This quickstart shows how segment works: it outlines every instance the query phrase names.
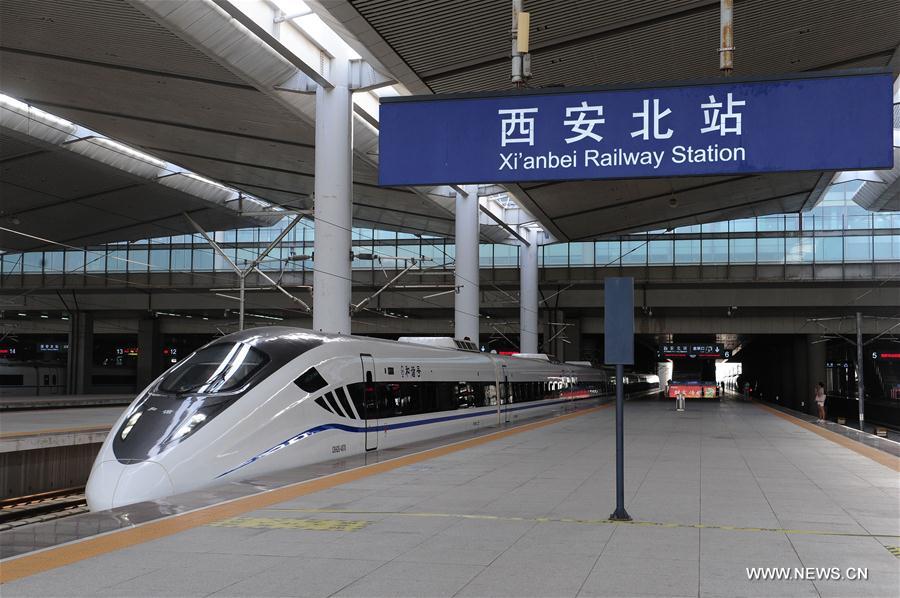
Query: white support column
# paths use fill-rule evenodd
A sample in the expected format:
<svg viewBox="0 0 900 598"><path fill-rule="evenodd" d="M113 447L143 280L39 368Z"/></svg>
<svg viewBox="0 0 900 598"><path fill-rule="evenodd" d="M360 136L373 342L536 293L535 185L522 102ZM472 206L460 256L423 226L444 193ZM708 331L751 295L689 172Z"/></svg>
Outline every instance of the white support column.
<svg viewBox="0 0 900 598"><path fill-rule="evenodd" d="M520 244L520 337L519 350L523 353L538 353L539 315L539 303L538 276L539 278L537 236L532 229L520 228L519 232L531 245Z"/></svg>
<svg viewBox="0 0 900 598"><path fill-rule="evenodd" d="M319 86L316 92L316 134L314 199L315 217L313 315L313 328L317 331L350 335L351 271L352 178L352 92L349 86L349 60L337 57L330 61L330 72L327 79L335 85L330 89Z"/></svg>
<svg viewBox="0 0 900 598"><path fill-rule="evenodd" d="M461 340L467 337L479 347L479 306L479 206L476 186L464 186L465 193L456 192L455 231L456 254L455 259L455 283L457 291L455 298L455 338Z"/></svg>

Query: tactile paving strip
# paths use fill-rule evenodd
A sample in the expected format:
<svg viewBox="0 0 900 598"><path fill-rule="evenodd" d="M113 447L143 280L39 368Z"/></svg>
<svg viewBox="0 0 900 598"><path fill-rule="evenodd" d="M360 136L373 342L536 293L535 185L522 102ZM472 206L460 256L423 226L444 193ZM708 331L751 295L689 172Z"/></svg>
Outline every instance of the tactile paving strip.
<svg viewBox="0 0 900 598"><path fill-rule="evenodd" d="M819 530L813 530L778 528L748 527L697 523L693 524L670 522L641 521L639 520L625 521L606 519L578 519L574 518L524 517L449 513L407 512L364 512L345 510L319 509L288 509L266 508L266 512L290 512L316 514L386 515L412 517L456 518L461 519L507 521L521 521L539 523L569 523L585 525L622 525L646 527L704 529L714 529L743 532L773 532L797 535L808 535L885 538L898 538L897 534L859 533ZM900 557L900 547L887 547L896 556Z"/></svg>
<svg viewBox="0 0 900 598"><path fill-rule="evenodd" d="M209 524L208 527L231 527L261 529L294 529L314 531L356 531L367 526L372 522L360 520L316 519L278 518L245 517L237 517Z"/></svg>

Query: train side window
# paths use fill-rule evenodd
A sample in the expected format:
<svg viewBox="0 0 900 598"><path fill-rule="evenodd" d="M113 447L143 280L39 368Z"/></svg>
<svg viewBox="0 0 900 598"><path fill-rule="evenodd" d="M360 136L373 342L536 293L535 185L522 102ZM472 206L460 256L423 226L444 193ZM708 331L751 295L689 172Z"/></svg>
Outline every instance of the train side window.
<svg viewBox="0 0 900 598"><path fill-rule="evenodd" d="M456 387L457 408L461 409L475 406L475 393L474 384L466 382L460 382Z"/></svg>
<svg viewBox="0 0 900 598"><path fill-rule="evenodd" d="M436 403L433 407L432 411L446 411L458 409L457 408L456 384L449 382L439 382L437 385L437 398Z"/></svg>
<svg viewBox="0 0 900 598"><path fill-rule="evenodd" d="M495 385L491 383L485 383L483 388L484 398L484 406L492 406L497 404L497 389Z"/></svg>
<svg viewBox="0 0 900 598"><path fill-rule="evenodd" d="M439 387L442 383L440 382L424 382L421 386L419 397L419 413L428 413L436 411L436 407L438 403Z"/></svg>
<svg viewBox="0 0 900 598"><path fill-rule="evenodd" d="M515 395L514 402L520 403L521 402L525 402L527 399L525 395L526 391L526 383L518 382L514 384L514 389Z"/></svg>
<svg viewBox="0 0 900 598"><path fill-rule="evenodd" d="M354 407L361 418L365 419L367 417L364 402L364 383L357 382L347 385L347 389L349 392L350 398L354 405Z"/></svg>
<svg viewBox="0 0 900 598"><path fill-rule="evenodd" d="M0 386L24 386L24 376L21 374L0 374Z"/></svg>
<svg viewBox="0 0 900 598"><path fill-rule="evenodd" d="M396 400L396 409L393 414L399 415L412 415L424 412L422 402L422 398L425 388L429 386L429 382L421 385L417 383L400 383L398 390L398 396Z"/></svg>
<svg viewBox="0 0 900 598"><path fill-rule="evenodd" d="M319 373L315 367L311 367L299 377L294 382L299 388L308 393L313 393L327 386L327 383Z"/></svg>

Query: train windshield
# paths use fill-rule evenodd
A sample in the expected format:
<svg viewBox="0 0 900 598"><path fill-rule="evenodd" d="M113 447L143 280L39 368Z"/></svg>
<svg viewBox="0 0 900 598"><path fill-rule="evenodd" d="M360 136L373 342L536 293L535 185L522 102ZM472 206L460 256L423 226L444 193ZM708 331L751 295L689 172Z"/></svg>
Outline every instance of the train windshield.
<svg viewBox="0 0 900 598"><path fill-rule="evenodd" d="M161 392L180 394L190 393L197 394L208 394L225 392L237 389L244 385L254 373L270 360L266 354L246 343L220 343L201 349L165 376L158 387Z"/></svg>

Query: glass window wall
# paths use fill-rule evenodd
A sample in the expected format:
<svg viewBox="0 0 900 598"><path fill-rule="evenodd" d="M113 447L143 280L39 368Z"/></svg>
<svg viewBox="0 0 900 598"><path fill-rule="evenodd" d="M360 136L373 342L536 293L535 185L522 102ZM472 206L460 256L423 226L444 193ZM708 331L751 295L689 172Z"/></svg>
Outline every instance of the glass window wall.
<svg viewBox="0 0 900 598"><path fill-rule="evenodd" d="M859 184L850 183L829 188L819 205L810 211L679 227L672 231L624 235L593 241L542 245L538 254L542 267L627 267L720 264L780 264L855 263L900 261L900 211L868 213L851 200ZM201 235L193 234L89 247L85 249L2 254L0 270L4 276L20 274L87 273L94 276L113 272L119 278L131 273L231 271L231 266L209 247ZM422 267L453 267L455 244L449 239L361 227L352 229L353 253L385 256L380 260L354 259L351 266L356 270L403 269L408 258L422 259ZM259 267L269 271L311 271L312 260L289 259L293 256L313 255L314 223L303 220ZM214 232L214 237L229 257L241 266L251 261L287 226L287 221L268 228ZM481 268L516 268L519 264L519 249L517 244L481 244L478 252Z"/></svg>
<svg viewBox="0 0 900 598"><path fill-rule="evenodd" d="M759 263L784 263L785 259L785 239L782 237L763 237L757 239L757 258Z"/></svg>

